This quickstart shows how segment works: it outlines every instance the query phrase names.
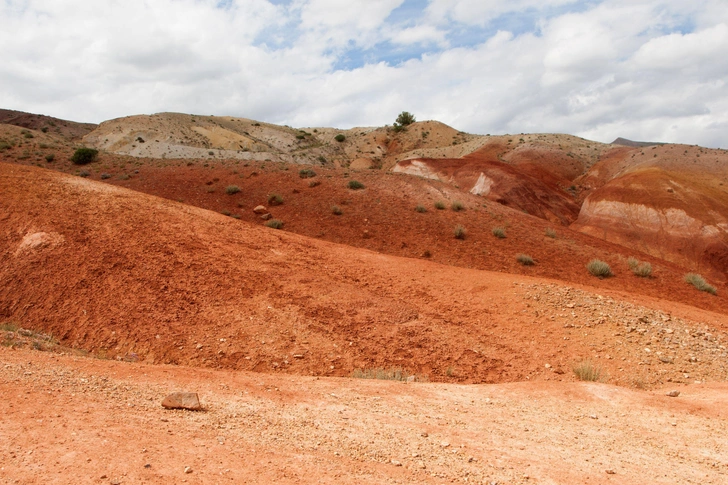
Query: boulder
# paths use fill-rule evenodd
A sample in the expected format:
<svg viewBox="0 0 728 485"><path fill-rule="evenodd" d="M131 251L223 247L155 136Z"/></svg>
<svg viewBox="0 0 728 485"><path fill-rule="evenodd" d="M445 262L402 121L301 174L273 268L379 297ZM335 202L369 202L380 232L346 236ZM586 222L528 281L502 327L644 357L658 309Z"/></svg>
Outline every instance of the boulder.
<svg viewBox="0 0 728 485"><path fill-rule="evenodd" d="M181 392L173 393L165 397L161 404L165 409L182 409L194 411L198 411L202 409L197 393Z"/></svg>

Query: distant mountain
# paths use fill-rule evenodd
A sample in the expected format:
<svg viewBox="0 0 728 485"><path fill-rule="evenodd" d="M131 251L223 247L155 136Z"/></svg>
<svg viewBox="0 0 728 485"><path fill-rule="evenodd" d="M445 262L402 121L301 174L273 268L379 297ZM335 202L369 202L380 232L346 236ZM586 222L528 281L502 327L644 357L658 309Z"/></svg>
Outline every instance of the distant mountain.
<svg viewBox="0 0 728 485"><path fill-rule="evenodd" d="M80 139L87 134L96 129L98 125L90 123L80 123L56 118L48 116L4 109L0 109L0 124L7 124L35 130L53 133L60 135L64 138L73 140Z"/></svg>
<svg viewBox="0 0 728 485"><path fill-rule="evenodd" d="M646 142L634 141L620 137L619 137L610 144L632 147L645 147L654 146L665 145L665 143L659 142Z"/></svg>

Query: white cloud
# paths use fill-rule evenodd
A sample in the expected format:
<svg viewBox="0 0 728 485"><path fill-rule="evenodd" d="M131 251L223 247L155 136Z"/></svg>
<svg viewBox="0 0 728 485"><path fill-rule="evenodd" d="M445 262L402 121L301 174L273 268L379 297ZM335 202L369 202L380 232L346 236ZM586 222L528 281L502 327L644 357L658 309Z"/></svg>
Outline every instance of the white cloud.
<svg viewBox="0 0 728 485"><path fill-rule="evenodd" d="M7 0L0 3L2 62L0 66L0 107L42 113L80 121L96 121L133 114L167 111L243 116L295 126L329 125L343 127L391 123L401 110L413 111L419 119L437 119L463 130L479 133L564 132L608 142L617 136L728 147L728 3L723 0L605 0L595 5L569 1L432 0L428 8L415 16L406 0L351 1L299 0L276 6L265 0L236 0L220 9L217 0L97 0ZM502 15L527 15L530 30L511 31L497 20ZM406 17L395 15L399 7L408 8Z"/></svg>

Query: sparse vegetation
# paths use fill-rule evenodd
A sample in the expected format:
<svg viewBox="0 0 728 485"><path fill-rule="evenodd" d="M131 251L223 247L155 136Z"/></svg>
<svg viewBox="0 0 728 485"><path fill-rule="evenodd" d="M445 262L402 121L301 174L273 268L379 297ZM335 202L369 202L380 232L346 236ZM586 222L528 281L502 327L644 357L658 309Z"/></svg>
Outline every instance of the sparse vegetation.
<svg viewBox="0 0 728 485"><path fill-rule="evenodd" d="M602 278L608 277L612 276L611 267L605 262L597 259L593 259L586 266L590 274L597 277Z"/></svg>
<svg viewBox="0 0 728 485"><path fill-rule="evenodd" d="M71 159L72 162L77 165L85 165L93 162L97 159L99 151L95 149L82 147L77 149L72 156Z"/></svg>
<svg viewBox="0 0 728 485"><path fill-rule="evenodd" d="M418 205L415 207L415 211L419 213L423 213L427 212L427 209L422 205Z"/></svg>
<svg viewBox="0 0 728 485"><path fill-rule="evenodd" d="M312 178L316 176L316 172L311 169L301 169L299 172L299 176L301 179Z"/></svg>
<svg viewBox="0 0 728 485"><path fill-rule="evenodd" d="M354 180L350 180L347 185L349 189L355 190L359 190L365 188L364 184L358 181Z"/></svg>
<svg viewBox="0 0 728 485"><path fill-rule="evenodd" d="M591 361L587 360L576 364L572 365L572 370L579 380L584 381L596 382L602 380L602 372L600 367L594 364Z"/></svg>
<svg viewBox="0 0 728 485"><path fill-rule="evenodd" d="M545 235L550 238L556 238L557 234L556 231L552 228L547 228L545 232Z"/></svg>
<svg viewBox="0 0 728 485"><path fill-rule="evenodd" d="M235 185L230 185L226 187L225 192L229 195L233 195L239 193L241 190L239 186Z"/></svg>
<svg viewBox="0 0 728 485"><path fill-rule="evenodd" d="M463 226L459 225L455 227L454 234L454 235L456 239L465 239L467 233L466 229Z"/></svg>
<svg viewBox="0 0 728 485"><path fill-rule="evenodd" d="M0 151L4 151L9 149L12 148L12 144L9 142L5 140L0 140Z"/></svg>
<svg viewBox="0 0 728 485"><path fill-rule="evenodd" d="M92 174L87 170L82 170L79 172L79 176L82 177L88 177Z"/></svg>
<svg viewBox="0 0 728 485"><path fill-rule="evenodd" d="M45 157L46 162L50 163L54 161L55 160L55 156L52 152L51 154L47 154Z"/></svg>
<svg viewBox="0 0 728 485"><path fill-rule="evenodd" d="M282 205L284 201L282 196L276 193L275 193L268 195L267 201L269 205L273 206Z"/></svg>
<svg viewBox="0 0 728 485"><path fill-rule="evenodd" d="M491 232L492 232L493 236L500 239L506 238L506 233L504 228L500 227L495 227L497 228L493 228Z"/></svg>
<svg viewBox="0 0 728 485"><path fill-rule="evenodd" d="M652 276L652 265L648 262L639 262L635 257L630 257L627 261L628 266L633 273L638 276L646 278Z"/></svg>
<svg viewBox="0 0 728 485"><path fill-rule="evenodd" d="M407 372L406 370L399 368L381 369L383 368L376 368L372 369L356 369L352 372L351 376L355 378L368 379L390 380L399 381L405 381L412 380L420 382L426 382L427 378L420 376L416 376Z"/></svg>
<svg viewBox="0 0 728 485"><path fill-rule="evenodd" d="M693 286L697 289L701 291L709 293L713 295L717 295L717 289L711 285L699 274L689 273L684 276L685 281Z"/></svg>
<svg viewBox="0 0 728 485"><path fill-rule="evenodd" d="M340 215L342 214L342 210L339 206L335 205L334 204L331 208L332 213L335 215Z"/></svg>
<svg viewBox="0 0 728 485"><path fill-rule="evenodd" d="M321 182L318 180L314 180L310 181L309 184L308 184L310 188L316 187L316 186L320 185Z"/></svg>
<svg viewBox="0 0 728 485"><path fill-rule="evenodd" d="M451 209L454 211L458 212L464 210L464 206L462 202L458 201L453 201L451 205Z"/></svg>
<svg viewBox="0 0 728 485"><path fill-rule="evenodd" d="M100 176L101 179L104 180L108 179L112 177L112 175L108 173L102 173Z"/></svg>
<svg viewBox="0 0 728 485"><path fill-rule="evenodd" d="M516 260L520 263L525 266L530 266L534 265L534 261L531 256L524 254L518 254L516 258Z"/></svg>
<svg viewBox="0 0 728 485"><path fill-rule="evenodd" d="M446 207L444 202L440 201L436 201L434 204L435 208L438 210L444 210L445 208Z"/></svg>
<svg viewBox="0 0 728 485"><path fill-rule="evenodd" d="M284 224L282 220L276 219L269 219L265 224L267 227L275 229L280 229L282 228Z"/></svg>
<svg viewBox="0 0 728 485"><path fill-rule="evenodd" d="M334 138L334 140L340 143L345 141L346 139L345 135L341 134L337 134Z"/></svg>

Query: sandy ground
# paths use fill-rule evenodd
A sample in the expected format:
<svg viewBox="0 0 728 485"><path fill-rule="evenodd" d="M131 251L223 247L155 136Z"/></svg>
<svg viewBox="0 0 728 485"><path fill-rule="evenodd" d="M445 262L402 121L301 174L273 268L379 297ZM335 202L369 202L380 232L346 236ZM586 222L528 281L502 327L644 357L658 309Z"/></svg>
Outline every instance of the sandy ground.
<svg viewBox="0 0 728 485"><path fill-rule="evenodd" d="M728 417L725 384L679 386L648 392L594 383L530 383L487 385L412 383L344 378L297 377L108 361L28 350L0 349L0 390L5 400L0 429L0 483L46 484L85 483L498 483L579 484L583 483L656 484L692 483L719 484L728 480ZM205 407L204 412L166 411L159 404L167 393L180 390L198 392ZM680 390L678 398L666 397L667 390Z"/></svg>

